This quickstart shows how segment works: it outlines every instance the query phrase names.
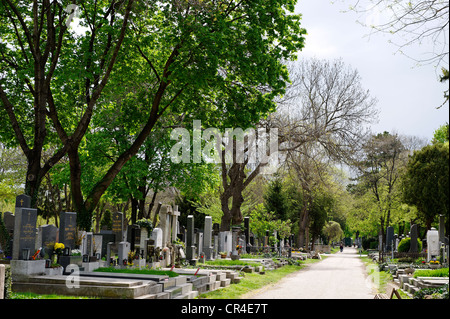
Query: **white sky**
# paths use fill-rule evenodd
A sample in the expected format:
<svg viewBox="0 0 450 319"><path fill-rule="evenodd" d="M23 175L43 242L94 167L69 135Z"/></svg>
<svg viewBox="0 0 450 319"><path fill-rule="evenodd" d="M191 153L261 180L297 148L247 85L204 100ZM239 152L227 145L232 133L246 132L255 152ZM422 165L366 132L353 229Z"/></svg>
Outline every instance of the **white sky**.
<svg viewBox="0 0 450 319"><path fill-rule="evenodd" d="M370 90L371 95L379 100L377 106L380 110L379 123L372 125L372 132L379 133L386 131L425 138L430 141L436 129L449 121L449 105L436 109L444 102L443 93L448 87L448 83L439 83L440 68L436 69L433 65L417 66L416 62L399 53L395 54L397 47L388 42L393 36L377 33L367 37L371 30L357 23L360 16L353 12L342 13L350 6L350 1L337 1L332 4L330 0L299 0L295 12L303 14L301 26L307 30L306 43L305 47L299 55L299 59L313 57L333 60L341 57L345 63L358 70L362 78L363 88ZM432 50L424 46L416 45L407 52L418 57L423 53Z"/></svg>

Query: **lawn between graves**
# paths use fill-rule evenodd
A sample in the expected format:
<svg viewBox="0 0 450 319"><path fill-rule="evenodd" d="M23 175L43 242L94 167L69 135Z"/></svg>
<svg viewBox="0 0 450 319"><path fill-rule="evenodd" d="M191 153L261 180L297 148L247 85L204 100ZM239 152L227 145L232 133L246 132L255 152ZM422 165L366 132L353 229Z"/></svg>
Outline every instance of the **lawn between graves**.
<svg viewBox="0 0 450 319"><path fill-rule="evenodd" d="M242 273L243 278L239 283L230 285L231 286L202 294L198 296L198 299L240 299L243 295L266 286L274 284L289 274L296 272L304 268L309 264L319 262L319 259L308 259L305 261L301 261L299 265L287 265L273 270L267 271L263 274L255 273Z"/></svg>
<svg viewBox="0 0 450 319"><path fill-rule="evenodd" d="M386 293L386 285L394 280L392 276L389 272L384 271L380 271L378 264L374 262L367 256L362 256L364 257L360 257L361 261L365 264L367 274L371 279L375 286L377 293ZM402 295L400 291L403 299L407 295Z"/></svg>

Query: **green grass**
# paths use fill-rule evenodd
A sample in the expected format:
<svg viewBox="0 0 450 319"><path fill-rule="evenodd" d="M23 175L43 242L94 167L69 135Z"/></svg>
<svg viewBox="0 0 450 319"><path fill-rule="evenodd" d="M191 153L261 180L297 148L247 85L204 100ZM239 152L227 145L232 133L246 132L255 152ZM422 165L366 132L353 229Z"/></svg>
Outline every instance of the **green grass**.
<svg viewBox="0 0 450 319"><path fill-rule="evenodd" d="M307 261L302 262L302 266L293 265L289 265L270 271L266 271L264 275L257 273L245 273L245 277L237 284L232 284L228 287L202 294L197 298L202 299L239 299L243 295L250 292L275 283L282 279L284 277L305 267L305 264L317 262L321 260L308 259Z"/></svg>
<svg viewBox="0 0 450 319"><path fill-rule="evenodd" d="M449 268L441 268L439 269L416 269L413 275L414 278L421 277L449 277Z"/></svg>
<svg viewBox="0 0 450 319"><path fill-rule="evenodd" d="M377 293L386 293L386 287L387 283L391 282L393 279L392 275L388 272L383 271L379 271L379 269L378 264L374 263L370 258L366 257L361 257L361 260L365 263L366 267L366 271L369 277L371 277L373 283L377 290Z"/></svg>
<svg viewBox="0 0 450 319"><path fill-rule="evenodd" d="M53 294L49 295L42 294L44 295L32 293L17 292L12 292L11 297L11 299L99 299L95 297L71 296L59 295L57 295Z"/></svg>
<svg viewBox="0 0 450 319"><path fill-rule="evenodd" d="M166 275L170 277L176 277L180 275L172 271L167 271L148 269L135 269L131 268L121 269L117 269L113 267L102 267L94 270L94 272L102 272L123 273L135 274L154 275Z"/></svg>
<svg viewBox="0 0 450 319"><path fill-rule="evenodd" d="M206 261L205 265L220 266L260 266L261 264L255 261L248 261L238 260L234 260L216 259L218 260ZM199 266L203 265L199 263Z"/></svg>

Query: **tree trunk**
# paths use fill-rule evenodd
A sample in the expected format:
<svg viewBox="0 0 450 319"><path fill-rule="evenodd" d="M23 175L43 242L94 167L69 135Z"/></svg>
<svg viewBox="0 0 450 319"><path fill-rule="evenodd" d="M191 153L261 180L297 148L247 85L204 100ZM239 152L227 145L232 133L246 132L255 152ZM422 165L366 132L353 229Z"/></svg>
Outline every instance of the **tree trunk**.
<svg viewBox="0 0 450 319"><path fill-rule="evenodd" d="M306 195L305 198L301 212L301 214L299 217L299 233L298 242L299 248L305 248L305 243L307 249L307 242L306 240L307 230L309 223L309 213L308 209L309 201L309 196Z"/></svg>

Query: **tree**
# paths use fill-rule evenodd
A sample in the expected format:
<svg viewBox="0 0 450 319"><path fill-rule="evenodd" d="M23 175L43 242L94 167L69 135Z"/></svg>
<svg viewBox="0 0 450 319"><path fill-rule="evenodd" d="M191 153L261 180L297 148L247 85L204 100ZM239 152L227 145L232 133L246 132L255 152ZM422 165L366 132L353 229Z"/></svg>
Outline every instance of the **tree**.
<svg viewBox="0 0 450 319"><path fill-rule="evenodd" d="M44 175L68 152L73 154L78 147L89 125L94 108L108 82L124 37L133 0L129 0L125 7L124 2L114 1L107 5L102 3L83 3L80 9L83 20L89 23L90 31L83 35L78 36L74 30L69 31L70 22L66 6L58 1L44 0L40 2L36 0L32 3L3 0L0 3L0 14L3 18L0 23L2 38L0 49L1 56L0 91L2 128L0 133L10 146L19 145L27 159L27 171L25 183L25 193L32 197L32 206L36 205L39 186ZM55 151L50 157L43 161L42 153L49 145L53 146ZM52 122L54 130L47 129ZM55 137L55 130L61 141Z"/></svg>
<svg viewBox="0 0 450 319"><path fill-rule="evenodd" d="M260 121L257 127L268 132L277 129L277 142L268 141L266 150L270 150L275 143L279 154L275 154L281 162L289 156L280 153L302 153L305 149L309 149L313 152L324 152L330 158L336 161L345 161L354 152L365 133L365 126L376 119L377 112L375 108L376 100L370 96L368 91L363 90L358 72L348 67L340 60L330 62L323 60L313 59L288 65L291 81L284 96L277 98L277 112ZM224 155L222 155L222 177L224 190L221 198L224 215L222 219L222 227L229 227L231 221L239 224L242 220L240 208L244 200L242 193L246 188L270 163L262 161L249 164L249 153L250 147L247 143L244 155L244 161L226 164Z"/></svg>
<svg viewBox="0 0 450 319"><path fill-rule="evenodd" d="M274 179L270 182L266 193L264 196L264 206L267 211L274 212L277 219L286 220L287 210L287 200L285 194L283 190L282 180L280 176L276 175Z"/></svg>
<svg viewBox="0 0 450 319"><path fill-rule="evenodd" d="M75 191L77 207L85 216L86 228L89 224L91 212L103 194L123 167L139 150L154 128L157 122L165 116L179 115L184 120L200 119L206 127L213 125L221 129L233 125L247 128L263 116L274 109L273 99L284 91L287 72L280 59L291 59L303 45L305 31L299 27L299 16L288 14L294 10L295 1L254 1L250 4L242 1L218 2L191 1L161 1L153 4L141 3L135 7L140 17L133 19L131 26L132 30L124 42L126 46L119 57L120 71L113 73L114 79L111 83L109 95L121 95L121 103L136 103L137 115L134 119L140 123L139 130L133 132L131 146L118 156L108 170L85 198L81 191ZM72 154L72 186L79 189L80 164L76 154ZM119 86L124 89L117 92Z"/></svg>
<svg viewBox="0 0 450 319"><path fill-rule="evenodd" d="M426 52L427 57L409 57L419 62L442 64L448 57L448 37L447 39L449 24L449 5L448 1L438 1L418 0L414 1L400 0L371 0L367 2L358 1L350 8L357 12L378 17L381 19L374 24L361 23L375 31L393 35L398 34L402 39L400 43L395 43L398 47L398 51L408 55L403 51L410 45L416 43L423 43L429 41L433 43L434 48L433 52ZM386 17L390 16L383 21L382 17ZM368 19L372 22L375 19ZM362 6L366 3L365 7Z"/></svg>
<svg viewBox="0 0 450 319"><path fill-rule="evenodd" d="M325 225L323 229L323 233L327 238L328 242L335 241L340 241L343 237L343 232L341 228L340 224L334 221L330 221L325 224Z"/></svg>
<svg viewBox="0 0 450 319"><path fill-rule="evenodd" d="M443 125L436 130L433 137L432 144L441 143L449 142L449 125L448 123L444 125Z"/></svg>
<svg viewBox="0 0 450 319"><path fill-rule="evenodd" d="M275 239L273 236L274 231L277 231L278 237L283 238L287 238L291 233L291 223L289 219L284 221L277 218L274 213L265 209L263 204L259 204L250 214L250 219L252 232L259 238L264 238L266 235L266 231L269 231L269 242L273 242Z"/></svg>
<svg viewBox="0 0 450 319"><path fill-rule="evenodd" d="M364 144L362 153L357 155L358 159L354 164L357 171L357 175L356 180L358 181L356 193L363 195L367 192L371 195L366 200L375 204L376 209L373 211L379 220L380 231L384 239L385 228L389 226L391 221L391 214L398 202L397 200L400 194L398 188L398 183L401 173L401 169L406 164L407 158L407 151L402 141L398 135L392 135L385 131L383 134L372 135Z"/></svg>
<svg viewBox="0 0 450 319"><path fill-rule="evenodd" d="M420 150L415 152L413 156L409 159L402 185L403 187L403 198L406 203L417 206L420 215L424 220L428 229L430 229L432 223L440 214L445 215L447 219L446 226L448 231L449 209L449 142L444 143L438 143L426 146Z"/></svg>

